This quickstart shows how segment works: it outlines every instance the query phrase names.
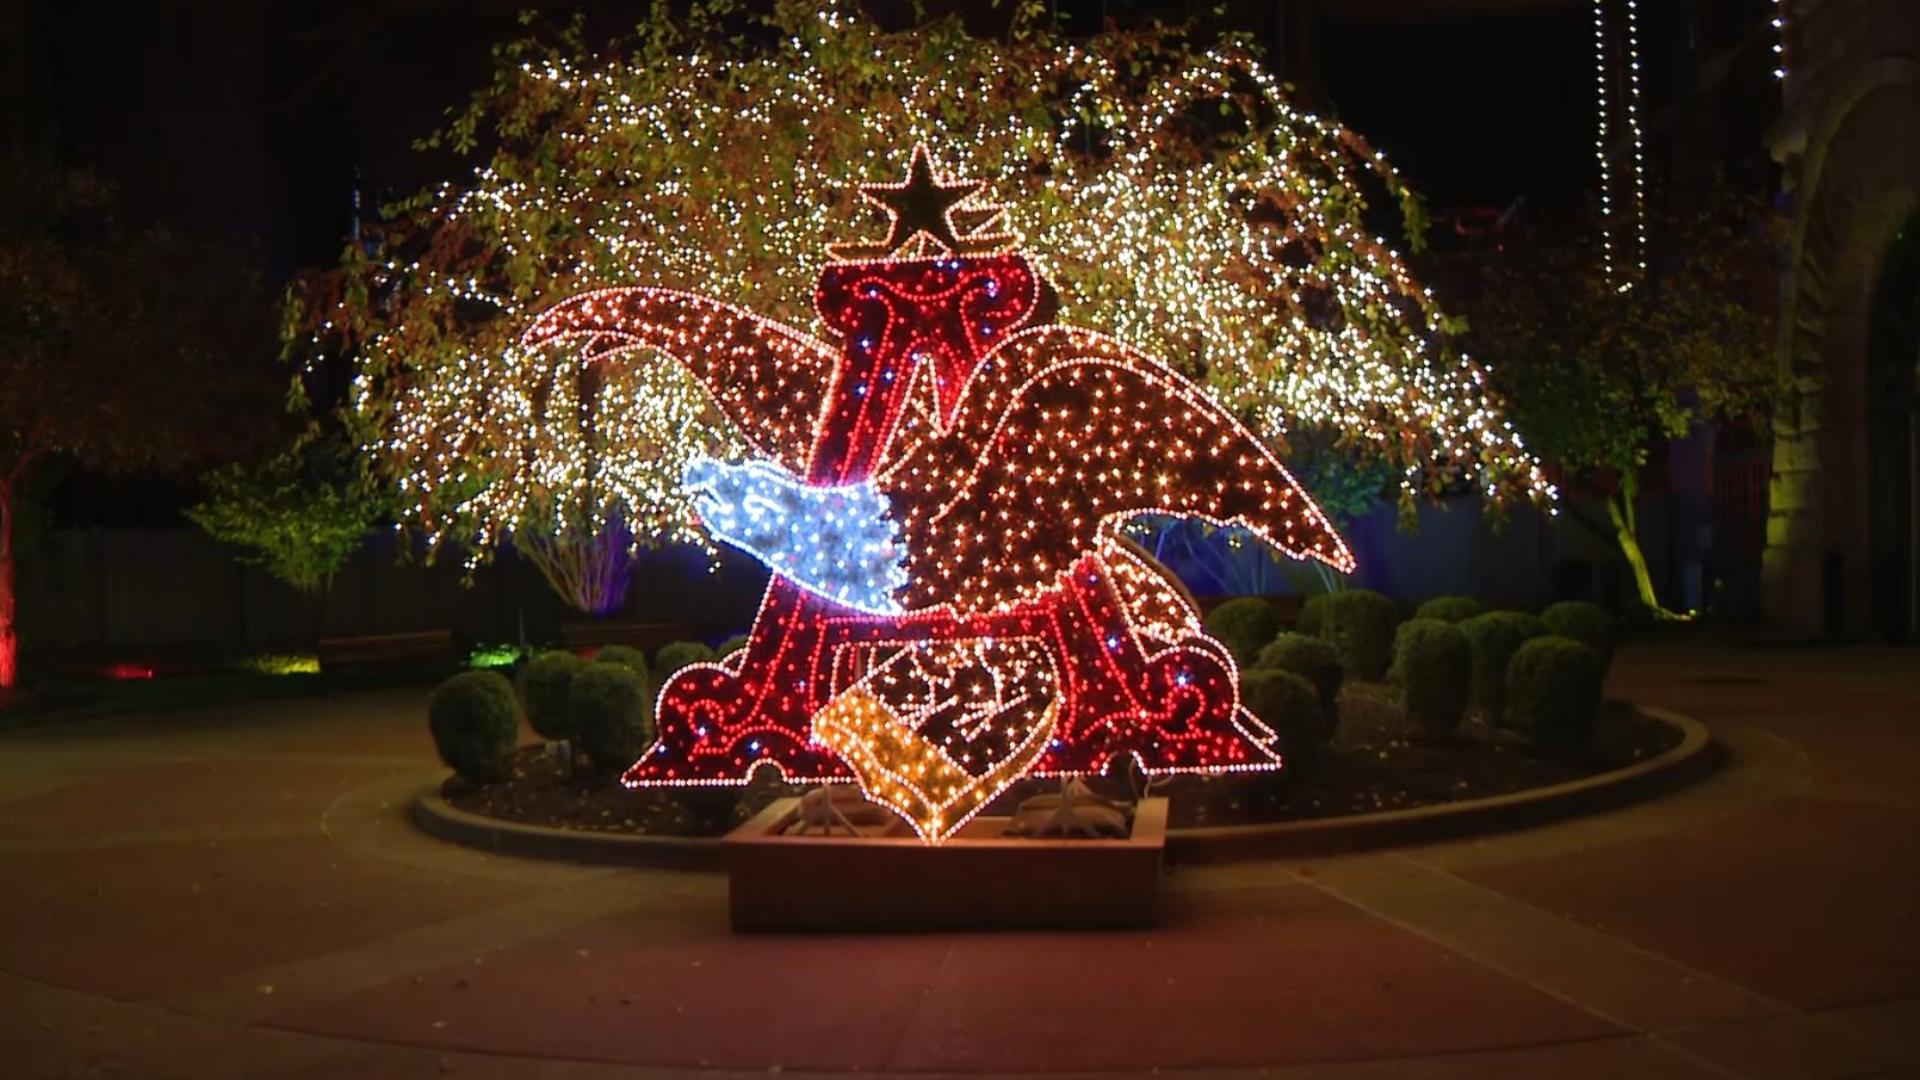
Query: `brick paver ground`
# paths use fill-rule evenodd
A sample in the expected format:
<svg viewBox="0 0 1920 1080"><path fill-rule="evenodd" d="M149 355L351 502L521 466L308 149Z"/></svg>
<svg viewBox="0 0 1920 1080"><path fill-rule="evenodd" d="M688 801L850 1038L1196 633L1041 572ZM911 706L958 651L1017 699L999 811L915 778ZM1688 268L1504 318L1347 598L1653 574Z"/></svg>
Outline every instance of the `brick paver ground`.
<svg viewBox="0 0 1920 1080"><path fill-rule="evenodd" d="M512 859L444 845L416 833L404 817L407 798L437 772L423 725L424 690L101 721L0 737L0 1075L14 1077L765 1075L769 1071L947 1074L1040 1073L1314 1077L1795 1077L1920 1075L1920 655L1872 649L1758 649L1666 644L1624 650L1610 691L1704 719L1729 753L1726 768L1686 790L1602 815L1491 837L1327 860L1177 870L1168 876L1162 925L1140 933L739 937L726 932L723 882L704 874L610 870Z"/></svg>

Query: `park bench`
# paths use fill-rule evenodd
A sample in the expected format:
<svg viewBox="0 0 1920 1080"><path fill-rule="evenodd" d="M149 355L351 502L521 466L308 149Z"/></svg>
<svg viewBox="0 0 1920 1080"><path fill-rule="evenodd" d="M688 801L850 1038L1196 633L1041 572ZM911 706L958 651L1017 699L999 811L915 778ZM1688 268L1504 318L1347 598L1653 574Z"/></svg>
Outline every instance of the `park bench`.
<svg viewBox="0 0 1920 1080"><path fill-rule="evenodd" d="M650 654L659 647L671 642L695 638L691 625L682 622L670 621L649 622L618 620L564 622L561 628L561 639L564 646L570 649L596 648L607 645L622 645Z"/></svg>
<svg viewBox="0 0 1920 1080"><path fill-rule="evenodd" d="M447 663L454 658L453 636L449 629L419 632L320 639L317 648L319 662L323 673L333 674L348 670L395 666L413 663Z"/></svg>

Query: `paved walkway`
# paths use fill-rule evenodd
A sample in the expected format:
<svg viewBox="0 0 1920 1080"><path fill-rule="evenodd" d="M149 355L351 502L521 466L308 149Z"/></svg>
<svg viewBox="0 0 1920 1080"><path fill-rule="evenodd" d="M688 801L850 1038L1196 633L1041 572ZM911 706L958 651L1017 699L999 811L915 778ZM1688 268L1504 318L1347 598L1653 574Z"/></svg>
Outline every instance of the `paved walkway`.
<svg viewBox="0 0 1920 1080"><path fill-rule="evenodd" d="M402 808L434 770L419 690L115 721L0 738L0 1073L10 1077L590 1077L788 1072L1121 1072L1298 1078L1920 1076L1920 653L1859 650L1740 650L1669 646L1626 651L1612 691L1701 717L1730 751L1730 765L1705 782L1655 802L1521 833L1347 858L1174 872L1161 927L1142 933L732 937L716 877L548 865L449 847L413 832Z"/></svg>

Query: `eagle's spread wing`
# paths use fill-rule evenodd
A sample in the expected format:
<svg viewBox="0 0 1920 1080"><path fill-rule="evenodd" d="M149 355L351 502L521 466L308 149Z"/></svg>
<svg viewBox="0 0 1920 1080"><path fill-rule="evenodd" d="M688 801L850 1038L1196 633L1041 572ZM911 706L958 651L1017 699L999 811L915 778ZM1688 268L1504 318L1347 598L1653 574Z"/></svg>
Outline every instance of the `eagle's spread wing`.
<svg viewBox="0 0 1920 1080"><path fill-rule="evenodd" d="M587 362L605 363L639 352L655 352L680 364L699 382L755 451L796 473L805 471L815 422L838 360L836 350L811 336L729 304L696 294L653 287L606 288L578 295L542 313L521 336L522 349L576 342Z"/></svg>
<svg viewBox="0 0 1920 1080"><path fill-rule="evenodd" d="M911 556L908 610L949 603L969 612L1009 604L1048 587L1102 536L1136 513L1161 512L1243 526L1293 558L1314 558L1344 572L1353 569L1353 557L1318 507L1258 438L1176 372L1102 334L1050 325L1015 335L989 356L948 434L926 442L924 459L893 470L881 481L894 503Z"/></svg>

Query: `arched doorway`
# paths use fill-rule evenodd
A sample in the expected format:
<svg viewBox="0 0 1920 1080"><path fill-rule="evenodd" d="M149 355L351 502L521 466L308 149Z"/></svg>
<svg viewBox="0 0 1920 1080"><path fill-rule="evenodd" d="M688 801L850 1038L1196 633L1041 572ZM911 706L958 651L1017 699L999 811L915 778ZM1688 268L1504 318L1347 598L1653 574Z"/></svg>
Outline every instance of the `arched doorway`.
<svg viewBox="0 0 1920 1080"><path fill-rule="evenodd" d="M1869 563L1874 629L1888 641L1920 641L1920 213L1914 213L1897 230L1882 259L1870 311L1866 355L1866 390Z"/></svg>

